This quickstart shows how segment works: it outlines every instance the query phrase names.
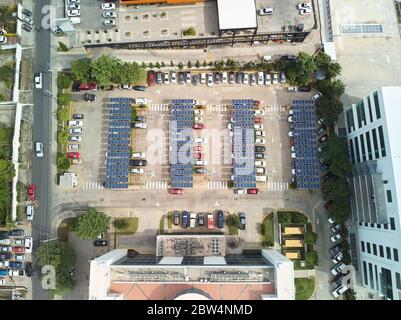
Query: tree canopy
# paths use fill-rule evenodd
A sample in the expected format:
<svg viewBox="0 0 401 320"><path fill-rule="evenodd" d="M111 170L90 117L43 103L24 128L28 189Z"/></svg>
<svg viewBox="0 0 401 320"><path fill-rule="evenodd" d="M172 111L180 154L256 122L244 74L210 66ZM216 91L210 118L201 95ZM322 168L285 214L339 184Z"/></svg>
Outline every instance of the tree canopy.
<svg viewBox="0 0 401 320"><path fill-rule="evenodd" d="M121 71L120 65L120 61L116 58L111 56L103 55L92 61L91 66L91 72L92 76L98 84L102 85L106 85L112 82L114 78L118 77L119 71Z"/></svg>
<svg viewBox="0 0 401 320"><path fill-rule="evenodd" d="M74 230L80 238L84 240L91 239L96 239L99 234L103 232L107 232L111 219L111 218L107 216L103 213L98 211L94 208L90 208L86 213L78 217L75 225Z"/></svg>
<svg viewBox="0 0 401 320"><path fill-rule="evenodd" d="M321 156L326 163L330 165L330 170L333 174L342 178L347 177L350 173L352 169L352 165L349 159L347 140L344 138L333 135L322 147Z"/></svg>
<svg viewBox="0 0 401 320"><path fill-rule="evenodd" d="M345 85L338 79L334 80L330 80L326 79L324 80L318 81L316 85L317 90L321 92L323 96L324 96L331 99L338 98L344 93L345 89Z"/></svg>
<svg viewBox="0 0 401 320"><path fill-rule="evenodd" d="M331 201L335 204L342 203L344 203L348 201L349 191L349 187L347 183L344 179L335 176L328 179L324 182L322 186L322 190L324 190L324 199L327 201Z"/></svg>
<svg viewBox="0 0 401 320"><path fill-rule="evenodd" d="M323 95L318 101L317 104L317 111L320 116L324 118L325 123L330 126L336 124L338 121L339 116L343 111L343 105L341 101L337 99L333 99L329 97Z"/></svg>
<svg viewBox="0 0 401 320"><path fill-rule="evenodd" d="M86 58L78 60L72 62L71 65L71 70L76 80L86 83L86 82L90 82L92 80L91 69L91 60Z"/></svg>

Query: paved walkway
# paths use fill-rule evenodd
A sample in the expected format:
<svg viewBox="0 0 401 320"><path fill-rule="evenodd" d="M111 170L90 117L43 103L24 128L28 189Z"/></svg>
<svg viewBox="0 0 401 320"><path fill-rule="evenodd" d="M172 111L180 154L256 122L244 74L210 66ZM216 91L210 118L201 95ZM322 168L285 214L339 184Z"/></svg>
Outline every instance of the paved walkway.
<svg viewBox="0 0 401 320"><path fill-rule="evenodd" d="M295 278L301 278L316 277L316 273L315 269L311 269L307 270L294 270L294 274Z"/></svg>

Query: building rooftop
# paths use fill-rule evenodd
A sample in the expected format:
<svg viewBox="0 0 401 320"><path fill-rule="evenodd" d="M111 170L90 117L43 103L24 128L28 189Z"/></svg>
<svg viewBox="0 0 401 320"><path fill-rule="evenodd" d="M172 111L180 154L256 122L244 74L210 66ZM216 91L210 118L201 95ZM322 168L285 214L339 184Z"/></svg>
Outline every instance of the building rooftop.
<svg viewBox="0 0 401 320"><path fill-rule="evenodd" d="M246 29L257 28L257 22L255 0L217 0L219 27L220 30Z"/></svg>

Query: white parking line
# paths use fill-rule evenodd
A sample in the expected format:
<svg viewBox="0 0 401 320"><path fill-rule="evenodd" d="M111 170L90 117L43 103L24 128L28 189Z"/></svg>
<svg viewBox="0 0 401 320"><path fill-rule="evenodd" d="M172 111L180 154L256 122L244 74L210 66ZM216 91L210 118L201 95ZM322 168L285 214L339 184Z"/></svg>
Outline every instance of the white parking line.
<svg viewBox="0 0 401 320"><path fill-rule="evenodd" d="M149 190L158 190L167 189L167 182L163 181L148 181L146 185L146 189Z"/></svg>
<svg viewBox="0 0 401 320"><path fill-rule="evenodd" d="M169 107L169 104L165 103L160 103L162 104L149 104L149 110L152 111L168 111Z"/></svg>
<svg viewBox="0 0 401 320"><path fill-rule="evenodd" d="M101 182L95 181L87 181L82 183L82 189L85 190L100 190L104 189L104 188Z"/></svg>
<svg viewBox="0 0 401 320"><path fill-rule="evenodd" d="M212 190L227 189L228 189L228 185L226 181L209 181L208 184L208 189Z"/></svg>
<svg viewBox="0 0 401 320"><path fill-rule="evenodd" d="M278 181L280 182L268 182L267 185L268 189L271 190L288 190L289 188L289 182L284 182Z"/></svg>

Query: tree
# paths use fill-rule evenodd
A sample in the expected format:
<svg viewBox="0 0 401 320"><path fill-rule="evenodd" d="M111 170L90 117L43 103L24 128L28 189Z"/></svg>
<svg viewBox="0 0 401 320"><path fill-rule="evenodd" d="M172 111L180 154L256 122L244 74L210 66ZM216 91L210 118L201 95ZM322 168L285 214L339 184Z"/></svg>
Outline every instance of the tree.
<svg viewBox="0 0 401 320"><path fill-rule="evenodd" d="M226 64L225 62L226 67L230 69L232 71L236 71L238 70L238 66L237 62L232 59L227 59Z"/></svg>
<svg viewBox="0 0 401 320"><path fill-rule="evenodd" d="M308 223L308 219L303 213L299 212L298 213L294 213L293 216L294 223L304 224Z"/></svg>
<svg viewBox="0 0 401 320"><path fill-rule="evenodd" d="M63 107L59 107L57 110L57 120L60 122L65 122L69 120L69 111L68 109Z"/></svg>
<svg viewBox="0 0 401 320"><path fill-rule="evenodd" d="M151 61L149 64L149 68L153 69L154 67L153 63Z"/></svg>
<svg viewBox="0 0 401 320"><path fill-rule="evenodd" d="M91 64L91 60L86 58L78 60L72 62L71 65L71 70L76 80L80 81L81 82L89 82L93 79L92 77L91 70L92 72Z"/></svg>
<svg viewBox="0 0 401 320"><path fill-rule="evenodd" d="M70 165L70 161L66 156L66 155L60 152L58 153L57 154L57 168L62 171L65 171L69 169Z"/></svg>
<svg viewBox="0 0 401 320"><path fill-rule="evenodd" d="M51 290L52 294L56 294L61 295L74 288L75 283L71 274L71 270L75 267L75 255L73 249L67 242L55 241L50 241L48 242L44 242L38 249L35 254L37 260L37 264L41 266L53 266L55 270L56 282L56 288Z"/></svg>
<svg viewBox="0 0 401 320"><path fill-rule="evenodd" d="M165 67L165 63L166 62L162 61L161 66L162 67L164 68Z"/></svg>
<svg viewBox="0 0 401 320"><path fill-rule="evenodd" d="M278 219L278 223L283 224L290 224L292 219L292 214L289 212L279 212L278 214L277 212Z"/></svg>
<svg viewBox="0 0 401 320"><path fill-rule="evenodd" d="M216 71L219 71L220 72L224 70L224 61L222 60L220 61L215 61L215 67Z"/></svg>
<svg viewBox="0 0 401 320"><path fill-rule="evenodd" d="M317 104L317 111L320 116L324 118L325 123L330 126L331 126L337 123L339 115L343 112L343 105L341 101L337 99L332 99L323 95L318 101Z"/></svg>
<svg viewBox="0 0 401 320"><path fill-rule="evenodd" d="M160 69L161 67L161 65L158 61L156 64L156 68Z"/></svg>
<svg viewBox="0 0 401 320"><path fill-rule="evenodd" d="M99 234L105 232L109 229L109 226L111 218L107 216L103 213L98 211L94 208L90 208L86 213L82 215L77 218L77 223L75 231L79 237L83 240L92 239L96 239Z"/></svg>
<svg viewBox="0 0 401 320"><path fill-rule="evenodd" d="M333 174L342 178L346 177L350 174L352 169L352 165L349 159L348 148L347 142L346 138L339 137L334 135L323 145L321 153L321 158L330 166L330 170Z"/></svg>
<svg viewBox="0 0 401 320"><path fill-rule="evenodd" d="M315 56L314 60L317 68L320 69L324 70L324 71L328 80L336 77L340 74L342 69L340 65L337 63L331 61L331 57L328 55L322 52L319 53L319 54Z"/></svg>
<svg viewBox="0 0 401 320"><path fill-rule="evenodd" d="M112 79L118 77L118 73L121 69L119 67L121 61L116 58L111 56L103 55L92 61L91 65L92 71L92 77L101 85L105 85L111 83Z"/></svg>
<svg viewBox="0 0 401 320"><path fill-rule="evenodd" d="M67 106L70 102L70 95L67 93L60 93L58 96L58 104L61 106Z"/></svg>
<svg viewBox="0 0 401 320"><path fill-rule="evenodd" d="M124 228L128 227L128 221L125 219L115 219L113 222L114 227L118 229L126 229ZM170 214L170 218L171 220L171 216Z"/></svg>
<svg viewBox="0 0 401 320"><path fill-rule="evenodd" d="M125 63L119 63L111 79L112 82L121 83L131 83L135 84L140 83L146 78L146 74L144 68L140 67L137 63L123 62Z"/></svg>
<svg viewBox="0 0 401 320"><path fill-rule="evenodd" d="M324 191L324 199L327 201L332 201L334 205L335 204L344 203L348 201L349 192L349 188L347 182L343 179L335 176L328 179L324 182L322 186L322 190Z"/></svg>
<svg viewBox="0 0 401 320"><path fill-rule="evenodd" d="M196 29L194 27L190 27L184 30L183 31L183 35L186 36L195 36L196 34Z"/></svg>
<svg viewBox="0 0 401 320"><path fill-rule="evenodd" d="M321 92L323 96L324 96L331 99L338 98L343 94L345 90L345 86L340 79L332 80L325 79L325 80L318 81L316 86L317 90Z"/></svg>
<svg viewBox="0 0 401 320"><path fill-rule="evenodd" d="M187 66L189 67L187 68L192 68L192 63L189 59Z"/></svg>
<svg viewBox="0 0 401 320"><path fill-rule="evenodd" d="M356 291L353 289L348 289L344 294L345 301L346 300L356 300Z"/></svg>
<svg viewBox="0 0 401 320"><path fill-rule="evenodd" d="M318 266L318 255L316 251L307 251L305 254L305 266L308 268L314 268L317 264Z"/></svg>
<svg viewBox="0 0 401 320"><path fill-rule="evenodd" d="M239 218L237 214L229 214L227 220L227 225L232 227L239 228L240 224Z"/></svg>
<svg viewBox="0 0 401 320"><path fill-rule="evenodd" d="M174 63L171 59L170 64L171 65L169 66L174 67Z"/></svg>
<svg viewBox="0 0 401 320"><path fill-rule="evenodd" d="M58 51L62 51L65 52L69 51L69 49L63 42L59 41L59 46Z"/></svg>
<svg viewBox="0 0 401 320"><path fill-rule="evenodd" d="M179 62L178 65L179 70L182 70L183 69L183 65L182 62Z"/></svg>
<svg viewBox="0 0 401 320"><path fill-rule="evenodd" d="M65 89L69 88L71 84L73 79L72 80L72 75L71 75L68 73L61 72L58 74L57 81L57 85L58 89Z"/></svg>
<svg viewBox="0 0 401 320"><path fill-rule="evenodd" d="M198 59L195 64L196 68L200 68L200 62Z"/></svg>
<svg viewBox="0 0 401 320"><path fill-rule="evenodd" d="M203 67L207 67L207 62L205 61L203 61L203 65L202 63Z"/></svg>
<svg viewBox="0 0 401 320"><path fill-rule="evenodd" d="M314 231L310 231L305 234L305 242L310 245L314 245L316 243L317 239L317 233L313 232Z"/></svg>
<svg viewBox="0 0 401 320"><path fill-rule="evenodd" d="M69 136L68 132L63 130L59 130L57 133L57 143L62 145L66 145L68 142L68 136Z"/></svg>
<svg viewBox="0 0 401 320"><path fill-rule="evenodd" d="M14 166L11 161L2 159L0 159L0 183L10 183L15 175L15 173Z"/></svg>
<svg viewBox="0 0 401 320"><path fill-rule="evenodd" d="M142 64L142 68L144 68L145 70L146 66L145 62L142 62L141 66Z"/></svg>

